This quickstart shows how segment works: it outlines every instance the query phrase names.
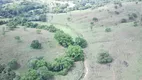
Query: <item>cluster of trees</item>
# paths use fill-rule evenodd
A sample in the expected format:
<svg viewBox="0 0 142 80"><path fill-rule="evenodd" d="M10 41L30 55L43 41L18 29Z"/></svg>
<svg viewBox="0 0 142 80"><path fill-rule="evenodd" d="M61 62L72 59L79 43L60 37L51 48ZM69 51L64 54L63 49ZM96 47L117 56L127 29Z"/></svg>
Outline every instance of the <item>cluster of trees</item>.
<svg viewBox="0 0 142 80"><path fill-rule="evenodd" d="M30 46L34 49L41 49L42 48L41 43L37 40L33 40Z"/></svg>
<svg viewBox="0 0 142 80"><path fill-rule="evenodd" d="M27 20L32 20L37 21L35 20L40 21L46 21L46 17L45 13L49 12L48 11L48 6L35 2L27 1L27 0L19 3L7 4L6 5L4 4L3 3L0 7L0 16L6 18L11 18L16 16L20 16L29 19Z"/></svg>
<svg viewBox="0 0 142 80"><path fill-rule="evenodd" d="M66 13L67 12L68 4L56 4L56 6L52 8L52 13Z"/></svg>
<svg viewBox="0 0 142 80"><path fill-rule="evenodd" d="M6 24L7 22L8 21L0 20L0 25Z"/></svg>
<svg viewBox="0 0 142 80"><path fill-rule="evenodd" d="M62 31L57 31L55 34L54 38L59 42L59 44L63 46L64 47L68 47L68 46L73 44L73 38L69 35L65 33Z"/></svg>
<svg viewBox="0 0 142 80"><path fill-rule="evenodd" d="M64 47L68 47L70 45L78 45L83 48L87 47L87 41L84 39L80 37L76 37L74 42L73 38L69 35L67 34L62 31L58 30L55 34L54 37L58 42L58 43Z"/></svg>
<svg viewBox="0 0 142 80"><path fill-rule="evenodd" d="M14 59L7 64L8 65L2 64L0 64L0 80L14 80L15 79L17 75L16 74L13 70L17 69L18 68L18 64L17 60Z"/></svg>

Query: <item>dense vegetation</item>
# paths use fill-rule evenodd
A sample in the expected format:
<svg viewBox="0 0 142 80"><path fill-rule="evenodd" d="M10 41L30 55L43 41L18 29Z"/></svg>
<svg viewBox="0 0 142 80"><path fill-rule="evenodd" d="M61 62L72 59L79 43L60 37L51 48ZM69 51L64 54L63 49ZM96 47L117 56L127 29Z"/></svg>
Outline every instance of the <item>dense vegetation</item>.
<svg viewBox="0 0 142 80"><path fill-rule="evenodd" d="M69 47L68 46L73 44L73 38L69 35L61 31L57 31L55 34L55 38L59 43L60 44L65 47Z"/></svg>

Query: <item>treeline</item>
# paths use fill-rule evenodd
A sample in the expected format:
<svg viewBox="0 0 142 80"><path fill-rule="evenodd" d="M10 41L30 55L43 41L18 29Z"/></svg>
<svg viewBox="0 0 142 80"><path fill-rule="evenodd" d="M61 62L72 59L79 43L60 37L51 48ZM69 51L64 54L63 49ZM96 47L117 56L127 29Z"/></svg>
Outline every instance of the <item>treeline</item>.
<svg viewBox="0 0 142 80"><path fill-rule="evenodd" d="M46 13L46 10L48 10L46 5L41 4L36 2L26 1L25 1L18 3L14 3L14 2L10 4L4 4L0 5L0 16L4 18L11 18L17 16L27 17L40 16L42 14Z"/></svg>
<svg viewBox="0 0 142 80"><path fill-rule="evenodd" d="M57 58L52 62L49 62L45 61L43 57L34 58L28 61L29 71L19 78L19 80L47 80L55 75L66 75L69 70L74 64L74 62L79 61L83 61L84 59L84 53L82 48L88 47L87 46L87 41L84 39L80 37L77 37L74 41L73 39L70 35L63 32L62 30L58 29L53 25L40 25L36 23L33 23L25 19L19 18L17 17L12 19L7 23L7 27L8 25L11 29L11 26L15 26L13 27L12 28L13 31L18 25L25 26L29 28L34 28L48 30L50 32L56 33L54 35L54 37L60 45L66 48L65 54ZM33 43L32 41L31 47L35 49L42 49L41 46L42 44L37 41L36 46L34 41ZM39 47L40 44L40 48L34 48L37 46Z"/></svg>

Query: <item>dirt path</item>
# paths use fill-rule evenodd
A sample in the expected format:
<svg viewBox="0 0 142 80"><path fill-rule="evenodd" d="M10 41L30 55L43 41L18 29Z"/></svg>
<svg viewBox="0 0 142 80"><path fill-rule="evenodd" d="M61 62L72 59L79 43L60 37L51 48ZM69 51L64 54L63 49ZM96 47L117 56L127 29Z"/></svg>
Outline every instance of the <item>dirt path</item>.
<svg viewBox="0 0 142 80"><path fill-rule="evenodd" d="M86 59L84 62L85 71L84 69L85 73L85 76L84 74L83 80L87 80L88 78L89 71L88 67L88 63Z"/></svg>

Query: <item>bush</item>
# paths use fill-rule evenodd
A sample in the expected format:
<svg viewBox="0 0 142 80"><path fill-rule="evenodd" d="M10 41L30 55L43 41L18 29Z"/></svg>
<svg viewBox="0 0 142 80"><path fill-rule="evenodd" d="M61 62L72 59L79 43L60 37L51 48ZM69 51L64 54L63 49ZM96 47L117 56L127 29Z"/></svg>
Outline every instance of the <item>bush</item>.
<svg viewBox="0 0 142 80"><path fill-rule="evenodd" d="M14 38L18 41L16 42L21 42L21 40L20 36L15 36Z"/></svg>
<svg viewBox="0 0 142 80"><path fill-rule="evenodd" d="M81 46L79 47L86 48L87 46L87 41L84 39L80 37L77 37L75 40L75 44Z"/></svg>
<svg viewBox="0 0 142 80"><path fill-rule="evenodd" d="M57 30L54 25L49 25L51 26L46 27L46 31L47 30L50 32L56 32Z"/></svg>
<svg viewBox="0 0 142 80"><path fill-rule="evenodd" d="M115 9L119 9L118 8L117 4L116 6L114 6Z"/></svg>
<svg viewBox="0 0 142 80"><path fill-rule="evenodd" d="M127 19L121 19L120 23L121 22L122 23L126 23L127 21Z"/></svg>
<svg viewBox="0 0 142 80"><path fill-rule="evenodd" d="M106 27L105 32L111 32L112 31L111 28L107 28Z"/></svg>
<svg viewBox="0 0 142 80"><path fill-rule="evenodd" d="M93 21L98 22L98 18L94 17L93 20Z"/></svg>
<svg viewBox="0 0 142 80"><path fill-rule="evenodd" d="M54 36L54 37L58 42L58 43L64 47L68 47L68 46L73 44L73 38L69 35L61 31L57 31Z"/></svg>
<svg viewBox="0 0 142 80"><path fill-rule="evenodd" d="M128 14L129 20L136 20L134 19L138 17L136 13L131 13L133 14Z"/></svg>
<svg viewBox="0 0 142 80"><path fill-rule="evenodd" d="M138 22L134 22L134 27L137 27L138 26Z"/></svg>
<svg viewBox="0 0 142 80"><path fill-rule="evenodd" d="M10 30L14 30L17 26L17 25L19 25L14 22L11 21L7 23L7 25Z"/></svg>
<svg viewBox="0 0 142 80"><path fill-rule="evenodd" d="M115 11L115 14L119 15L120 13L117 11Z"/></svg>
<svg viewBox="0 0 142 80"><path fill-rule="evenodd" d="M109 54L110 53L104 52L101 53L100 52L97 58L97 62L101 64L105 64L110 63L114 60L113 59Z"/></svg>
<svg viewBox="0 0 142 80"><path fill-rule="evenodd" d="M40 44L38 40L33 40L31 44L31 47L34 49L41 49L42 47L41 46L41 42Z"/></svg>
<svg viewBox="0 0 142 80"><path fill-rule="evenodd" d="M8 66L11 68L9 69L13 69L14 70L18 68L18 64L17 60L14 59L8 63Z"/></svg>
<svg viewBox="0 0 142 80"><path fill-rule="evenodd" d="M77 45L75 46L70 45L67 50L66 52L67 56L72 58L76 61L84 60L84 56L83 51L81 47Z"/></svg>

